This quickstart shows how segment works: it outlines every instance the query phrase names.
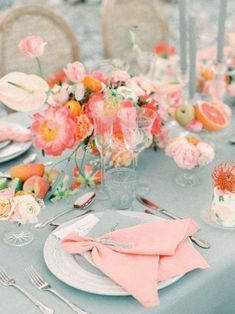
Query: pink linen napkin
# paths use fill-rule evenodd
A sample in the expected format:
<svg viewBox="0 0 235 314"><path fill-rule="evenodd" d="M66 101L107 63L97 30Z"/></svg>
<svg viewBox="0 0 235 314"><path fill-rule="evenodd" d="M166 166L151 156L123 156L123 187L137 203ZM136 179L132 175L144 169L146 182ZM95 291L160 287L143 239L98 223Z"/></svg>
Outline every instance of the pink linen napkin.
<svg viewBox="0 0 235 314"><path fill-rule="evenodd" d="M152 307L159 304L156 283L188 272L194 269L199 268L205 269L209 267L206 261L194 248L187 240L188 236L192 235L200 229L192 219L185 219L183 220L167 220L141 224L128 228L121 229L104 235L97 239L92 238L73 233L65 237L62 241L62 245L65 251L71 254L81 254L88 251L91 251L93 262L99 269L128 292L141 303L146 307Z"/></svg>
<svg viewBox="0 0 235 314"><path fill-rule="evenodd" d="M24 142L28 141L32 139L32 135L30 130L26 130L23 132L18 130L18 128L12 128L12 124L9 124L4 122L0 122L0 142L7 141L5 140L10 140L18 142Z"/></svg>

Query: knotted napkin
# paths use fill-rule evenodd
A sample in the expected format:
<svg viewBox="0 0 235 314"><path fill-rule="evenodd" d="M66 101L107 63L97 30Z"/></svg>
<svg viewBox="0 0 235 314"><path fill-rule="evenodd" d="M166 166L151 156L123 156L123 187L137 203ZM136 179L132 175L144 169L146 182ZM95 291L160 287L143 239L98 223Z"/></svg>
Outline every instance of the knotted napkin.
<svg viewBox="0 0 235 314"><path fill-rule="evenodd" d="M145 223L108 233L98 238L94 238L87 236L81 236L77 233L71 233L62 240L61 244L65 251L71 254L82 254L90 250L93 263L105 274L129 293L146 307L152 307L158 305L159 301L156 286L157 282L163 281L179 275L184 274L196 268L208 269L208 264L187 239L200 229L192 219L185 219L183 220L168 220Z"/></svg>
<svg viewBox="0 0 235 314"><path fill-rule="evenodd" d="M0 142L2 142L8 140L19 142L24 142L28 141L32 139L32 136L31 131L26 129L22 131L17 128L13 128L12 126L13 125L6 122L1 122L0 129Z"/></svg>

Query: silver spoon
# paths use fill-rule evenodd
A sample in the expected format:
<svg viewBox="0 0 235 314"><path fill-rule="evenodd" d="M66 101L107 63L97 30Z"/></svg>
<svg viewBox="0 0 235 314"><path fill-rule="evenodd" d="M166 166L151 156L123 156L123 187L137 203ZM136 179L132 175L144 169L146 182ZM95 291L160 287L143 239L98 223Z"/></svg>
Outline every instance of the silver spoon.
<svg viewBox="0 0 235 314"><path fill-rule="evenodd" d="M23 160L23 164L32 163L35 161L36 161L37 157L37 154L35 153L33 153L31 154ZM51 161L50 161L43 163L44 166L48 166L52 165L53 162Z"/></svg>
<svg viewBox="0 0 235 314"><path fill-rule="evenodd" d="M229 139L230 144L235 144L235 134L232 134Z"/></svg>
<svg viewBox="0 0 235 314"><path fill-rule="evenodd" d="M93 202L96 195L94 192L91 192L87 193L82 196L76 201L76 206L75 206L71 208L67 208L64 210L55 215L48 219L42 222L36 224L33 226L37 229L40 229L45 227L52 222L58 218L66 214L75 209L84 209L86 208ZM79 205L78 206L78 201L80 199L81 201Z"/></svg>

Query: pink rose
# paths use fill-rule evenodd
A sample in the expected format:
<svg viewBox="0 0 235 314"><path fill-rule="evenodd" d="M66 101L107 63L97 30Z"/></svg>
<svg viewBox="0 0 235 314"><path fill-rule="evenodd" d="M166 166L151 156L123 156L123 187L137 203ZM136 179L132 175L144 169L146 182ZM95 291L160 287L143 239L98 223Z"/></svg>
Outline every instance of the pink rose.
<svg viewBox="0 0 235 314"><path fill-rule="evenodd" d="M64 71L67 77L70 81L75 83L83 81L85 76L85 69L82 63L81 63L77 61L71 64L68 64Z"/></svg>
<svg viewBox="0 0 235 314"><path fill-rule="evenodd" d="M176 150L176 153L173 158L176 163L178 167L185 169L191 170L193 168L198 165L199 153L196 147L190 143L186 143L185 145L181 145L179 149Z"/></svg>
<svg viewBox="0 0 235 314"><path fill-rule="evenodd" d="M14 211L12 217L11 215L11 220L20 222L21 223L33 223L37 222L37 217L40 212L41 208L39 204L32 195L21 195L23 196L18 196L14 197L13 202L13 209Z"/></svg>
<svg viewBox="0 0 235 314"><path fill-rule="evenodd" d="M185 145L189 142L185 139L187 138L181 137L177 137L179 138L176 138L170 141L166 147L165 151L166 155L170 157L174 157L176 154L178 149L179 151L180 147Z"/></svg>
<svg viewBox="0 0 235 314"><path fill-rule="evenodd" d="M48 43L44 42L40 36L28 36L21 40L18 46L22 53L31 58L37 58L43 55L45 46Z"/></svg>
<svg viewBox="0 0 235 314"><path fill-rule="evenodd" d="M117 70L111 74L111 78L110 78L112 83L118 83L119 81L122 82L128 83L130 79L130 78L129 74L125 71L121 70Z"/></svg>

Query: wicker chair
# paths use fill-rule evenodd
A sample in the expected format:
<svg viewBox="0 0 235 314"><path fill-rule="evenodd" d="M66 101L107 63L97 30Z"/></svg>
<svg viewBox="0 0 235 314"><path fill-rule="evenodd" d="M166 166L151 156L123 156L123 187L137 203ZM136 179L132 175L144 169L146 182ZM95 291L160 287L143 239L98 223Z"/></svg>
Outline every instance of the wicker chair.
<svg viewBox="0 0 235 314"><path fill-rule="evenodd" d="M37 35L42 37L47 44L44 54L41 58L42 68L46 77L51 75L65 67L67 63L80 59L79 44L73 32L65 21L59 16L47 9L37 6L24 6L13 9L10 9L2 18L0 22L0 77L8 73L8 72L17 71L28 73L37 73L38 69L35 60L28 58L21 53L18 48L18 45L21 39L29 35Z"/></svg>
<svg viewBox="0 0 235 314"><path fill-rule="evenodd" d="M131 47L130 36L129 31L133 25L138 25L138 35L141 43L141 47L143 50L150 51L158 43L163 42L167 42L169 37L168 24L162 15L161 10L156 4L156 0L102 0L102 24L104 47L104 53L106 58L125 58Z"/></svg>

